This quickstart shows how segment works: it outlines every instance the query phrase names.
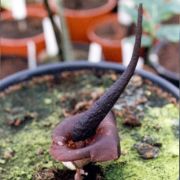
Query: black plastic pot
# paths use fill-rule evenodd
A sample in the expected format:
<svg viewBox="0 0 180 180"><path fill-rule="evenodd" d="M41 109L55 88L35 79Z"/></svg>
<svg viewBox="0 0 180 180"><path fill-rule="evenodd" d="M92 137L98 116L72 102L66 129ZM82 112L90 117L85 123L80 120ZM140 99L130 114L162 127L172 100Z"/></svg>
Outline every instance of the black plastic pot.
<svg viewBox="0 0 180 180"><path fill-rule="evenodd" d="M169 70L159 63L159 59L158 54L160 50L161 49L169 42L163 41L161 42L160 42L155 46L154 47L150 52L149 57L149 61L153 68L157 71L159 75L176 85L178 87L179 87L180 77L180 73L176 73L172 71Z"/></svg>
<svg viewBox="0 0 180 180"><path fill-rule="evenodd" d="M112 70L116 72L122 73L125 69L126 68L118 64L110 63L99 63L93 64L95 63L89 63L85 61L80 61L78 62L69 62L52 64L44 65L38 67L37 69L33 70L25 70L10 76L0 81L0 91L2 91L11 86L27 80L29 80L34 77L50 74L54 74L65 71L69 71L84 70L88 69L95 70ZM169 92L175 97L179 100L179 90L173 85L167 81L162 78L142 70L142 71L135 72L144 78L149 80L158 85L163 89Z"/></svg>

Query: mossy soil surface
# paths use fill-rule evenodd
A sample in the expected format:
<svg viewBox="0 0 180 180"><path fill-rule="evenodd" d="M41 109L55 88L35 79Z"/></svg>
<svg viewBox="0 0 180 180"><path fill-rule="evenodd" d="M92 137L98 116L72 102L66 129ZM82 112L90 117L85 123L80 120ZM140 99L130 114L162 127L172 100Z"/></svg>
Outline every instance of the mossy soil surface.
<svg viewBox="0 0 180 180"><path fill-rule="evenodd" d="M0 179L5 180L22 180L35 179L37 180L56 179L58 170L65 169L62 164L53 160L49 153L51 142L51 134L54 127L66 117L84 110L88 108L104 91L108 87L117 79L118 75L111 72L105 73L99 72L80 71L76 73L63 73L55 78L51 76L46 76L42 78L38 78L20 85L16 86L0 98ZM103 173L102 179L111 180L174 180L178 179L179 159L178 121L179 117L177 102L169 94L163 91L146 80L141 79L139 76L134 76L126 89L114 107L121 141L121 147L122 155L118 160L99 164Z"/></svg>

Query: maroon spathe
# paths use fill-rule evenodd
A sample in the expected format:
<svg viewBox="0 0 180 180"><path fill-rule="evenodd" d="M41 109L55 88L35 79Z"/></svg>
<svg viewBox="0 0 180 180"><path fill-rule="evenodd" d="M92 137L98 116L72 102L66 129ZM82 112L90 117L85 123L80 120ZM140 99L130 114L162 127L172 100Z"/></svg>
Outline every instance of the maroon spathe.
<svg viewBox="0 0 180 180"><path fill-rule="evenodd" d="M111 160L118 159L120 155L120 147L118 134L118 130L117 130L114 116L111 111L100 124L94 136L85 147L81 147L81 146L75 149L72 149L67 146L67 141L70 140L71 136L72 128L73 128L75 123L80 119L83 114L83 113L77 115L66 119L62 122L54 129L52 137L53 141L50 151L50 153L54 158L55 159L59 161L75 161L79 160L88 159L92 162L101 162Z"/></svg>

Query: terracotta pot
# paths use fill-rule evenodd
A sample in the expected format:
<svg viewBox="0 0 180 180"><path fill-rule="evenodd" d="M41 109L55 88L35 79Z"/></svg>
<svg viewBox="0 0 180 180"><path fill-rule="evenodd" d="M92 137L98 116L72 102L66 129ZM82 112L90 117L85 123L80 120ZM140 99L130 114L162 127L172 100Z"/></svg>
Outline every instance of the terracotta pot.
<svg viewBox="0 0 180 180"><path fill-rule="evenodd" d="M121 40L125 38L126 38L126 36L122 38L118 39L112 39L99 36L96 32L97 28L100 28L107 25L111 24L116 24L118 23L118 19L117 14L109 14L97 20L92 23L91 24L88 30L88 37L91 42L95 42L101 45L102 47L104 56L106 61L109 61L118 63L122 63L122 53ZM147 55L148 50L146 47L142 47L140 51L141 57L143 57L145 60ZM129 27L128 33L129 35L133 35L135 32L135 28L133 24Z"/></svg>
<svg viewBox="0 0 180 180"><path fill-rule="evenodd" d="M28 3L28 7L30 7L40 9L44 9L45 10L44 4L42 3Z"/></svg>
<svg viewBox="0 0 180 180"><path fill-rule="evenodd" d="M67 23L69 30L70 36L73 41L86 42L88 42L87 31L89 27L90 24L95 20L104 16L112 11L115 6L116 6L117 2L116 0L108 0L107 3L102 6L96 8L83 10L77 10L69 9L65 8L64 15L66 17ZM51 2L53 9L56 9L54 0L51 0Z"/></svg>
<svg viewBox="0 0 180 180"><path fill-rule="evenodd" d="M36 50L37 54L43 50L45 49L45 41L44 37L43 32L39 34L32 37L18 39L6 38L1 37L0 40L1 44L0 42L1 55L15 55L25 57L27 56L27 44L29 41L33 41L34 42L36 46ZM32 6L31 6L27 8L27 13L29 17L33 17L37 18L42 19L47 16L47 14L45 10L41 8L38 8L38 10ZM1 13L1 19L4 20L12 19L12 15L11 12L7 11L8 12Z"/></svg>
<svg viewBox="0 0 180 180"><path fill-rule="evenodd" d="M105 59L105 60L120 63L122 62L122 52L121 43L121 39L117 40L110 39L104 38L98 35L97 36L96 30L102 26L106 26L105 25L110 23L114 23L118 21L117 18L117 14L111 14L97 20L93 23L91 25L88 31L88 37L91 42L95 42L101 45L102 46Z"/></svg>

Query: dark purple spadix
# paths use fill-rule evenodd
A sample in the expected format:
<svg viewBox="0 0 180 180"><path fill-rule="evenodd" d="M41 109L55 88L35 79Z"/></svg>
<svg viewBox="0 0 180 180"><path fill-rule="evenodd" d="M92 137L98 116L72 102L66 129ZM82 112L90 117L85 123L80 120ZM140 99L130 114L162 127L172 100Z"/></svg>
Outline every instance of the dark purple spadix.
<svg viewBox="0 0 180 180"><path fill-rule="evenodd" d="M99 98L92 106L89 110L85 111L79 118L77 122L74 126L71 133L71 139L75 142L84 140L91 137L92 136L96 133L96 129L112 108L124 90L131 78L134 73L139 57L140 49L141 45L142 27L142 5L141 3L138 9L138 18L136 30L136 36L135 43L131 60L126 70L125 71L115 83L106 91L104 95Z"/></svg>

